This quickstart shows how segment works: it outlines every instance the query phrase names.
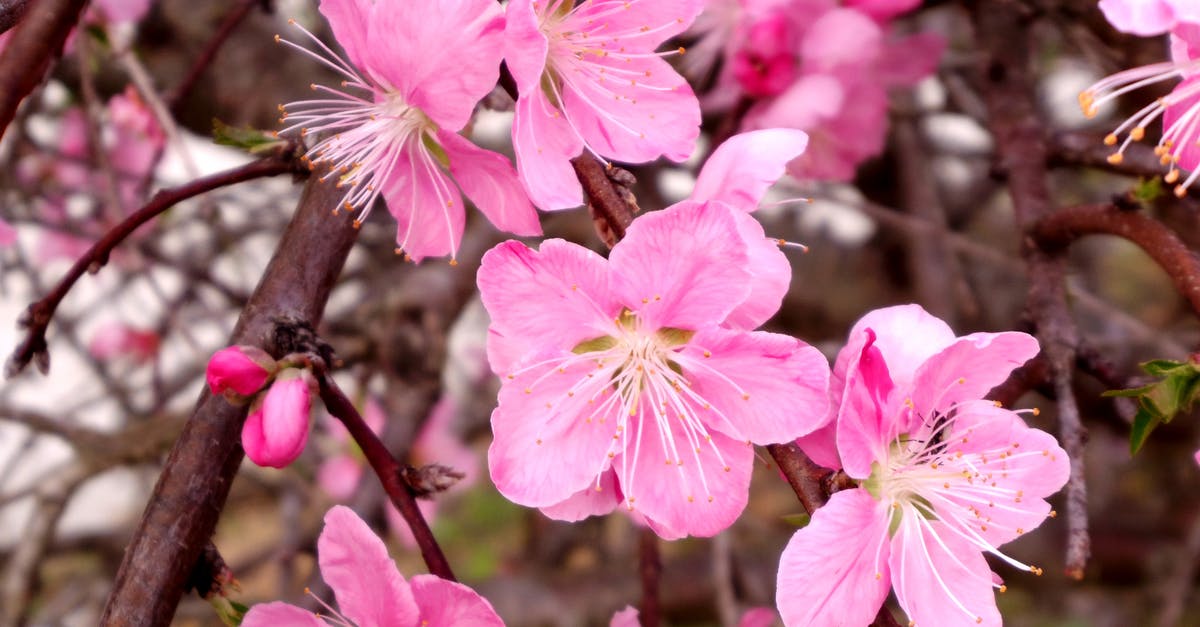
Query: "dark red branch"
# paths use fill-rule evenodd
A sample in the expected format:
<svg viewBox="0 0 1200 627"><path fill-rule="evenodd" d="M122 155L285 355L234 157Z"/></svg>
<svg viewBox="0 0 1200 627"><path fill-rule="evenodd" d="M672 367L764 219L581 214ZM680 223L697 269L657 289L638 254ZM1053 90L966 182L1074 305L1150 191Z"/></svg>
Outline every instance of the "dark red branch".
<svg viewBox="0 0 1200 627"><path fill-rule="evenodd" d="M162 627L170 624L189 576L212 534L243 455L239 440L247 408L234 406L205 390L174 446L125 555L100 622L105 627L132 625ZM319 323L327 299L357 234L350 221L332 218L329 213L343 193L313 176L308 182L296 212L260 282L244 310L227 344L257 345L280 358L276 334L280 319L303 321L313 328Z"/></svg>
<svg viewBox="0 0 1200 627"><path fill-rule="evenodd" d="M13 120L20 102L40 83L53 57L60 54L68 34L75 25L88 0L38 0L29 7L6 45L0 53L0 136Z"/></svg>
<svg viewBox="0 0 1200 627"><path fill-rule="evenodd" d="M0 0L0 34L2 34L16 25L21 19L30 5L32 0Z"/></svg>
<svg viewBox="0 0 1200 627"><path fill-rule="evenodd" d="M192 65L185 76L171 93L164 99L172 113L178 114L180 109L201 77L210 65L225 42L243 20L248 16L255 6L263 4L262 0L239 0L223 20Z"/></svg>
<svg viewBox="0 0 1200 627"><path fill-rule="evenodd" d="M107 261L111 252L135 230L180 202L212 190L246 181L295 171L290 150L284 150L271 157L195 180L184 185L160 191L144 206L117 224L76 261L66 274L45 297L29 306L21 320L27 331L26 337L15 349L6 366L6 376L13 376L21 371L36 357L45 353L47 347L45 334L57 308L75 284L85 273L98 271ZM38 365L48 363L42 355Z"/></svg>
<svg viewBox="0 0 1200 627"><path fill-rule="evenodd" d="M662 572L662 566L658 544L658 536L650 528L642 528L639 534L639 568L642 591L642 597L639 611L640 627L659 627L661 620L660 584Z"/></svg>
<svg viewBox="0 0 1200 627"><path fill-rule="evenodd" d="M318 377L320 385L320 394L327 410L346 427L351 436L361 449L368 462L380 480L387 495L408 524L419 547L423 558L431 573L446 580L456 581L448 562L417 505L414 494L402 477L403 467L395 458L365 422L354 405L345 395L326 372Z"/></svg>
<svg viewBox="0 0 1200 627"><path fill-rule="evenodd" d="M832 471L816 464L794 443L773 444L766 447L795 493L799 501L808 513L812 514L828 500L829 494L825 486L828 478L832 475Z"/></svg>
<svg viewBox="0 0 1200 627"><path fill-rule="evenodd" d="M1033 234L1039 245L1048 250L1064 249L1083 236L1098 234L1118 236L1136 244L1166 272L1180 293L1191 305L1196 314L1200 317L1200 259L1164 224L1140 211L1122 210L1110 204L1076 206L1060 210L1040 220L1033 230Z"/></svg>

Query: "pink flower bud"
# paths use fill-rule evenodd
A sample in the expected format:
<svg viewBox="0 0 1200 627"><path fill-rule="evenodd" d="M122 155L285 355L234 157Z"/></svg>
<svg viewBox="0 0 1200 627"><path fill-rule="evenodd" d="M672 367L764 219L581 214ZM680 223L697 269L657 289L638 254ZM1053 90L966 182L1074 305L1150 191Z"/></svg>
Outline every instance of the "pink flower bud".
<svg viewBox="0 0 1200 627"><path fill-rule="evenodd" d="M231 393L241 397L247 397L257 392L277 369L276 363L265 351L253 346L238 345L224 348L213 355L208 364L206 372L207 383L213 393L229 396Z"/></svg>
<svg viewBox="0 0 1200 627"><path fill-rule="evenodd" d="M296 459L303 450L308 437L312 390L316 384L308 370L294 369L284 369L262 397L261 405L255 404L242 430L242 443L247 456L257 465L282 468Z"/></svg>

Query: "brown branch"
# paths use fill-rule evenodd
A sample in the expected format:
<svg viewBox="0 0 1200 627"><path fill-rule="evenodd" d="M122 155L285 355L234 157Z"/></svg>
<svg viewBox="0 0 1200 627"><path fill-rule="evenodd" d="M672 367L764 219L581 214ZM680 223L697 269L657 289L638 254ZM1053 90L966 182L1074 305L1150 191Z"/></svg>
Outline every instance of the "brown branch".
<svg viewBox="0 0 1200 627"><path fill-rule="evenodd" d="M1128 176L1157 177L1166 173L1166 167L1161 164L1159 156L1154 154L1153 148L1147 145L1138 143L1131 144L1125 151L1119 163L1113 163L1108 159L1114 152L1113 148L1104 144L1104 136L1093 133L1074 131L1066 131L1053 134L1049 139L1050 152L1049 157L1049 164L1053 166L1086 166Z"/></svg>
<svg viewBox="0 0 1200 627"><path fill-rule="evenodd" d="M170 94L164 98L171 112L177 114L199 80L210 65L225 42L232 34L237 27L250 13L256 5L264 5L263 0L240 0L225 17L194 62L185 76Z"/></svg>
<svg viewBox="0 0 1200 627"><path fill-rule="evenodd" d="M45 373L48 367L46 331L58 307L78 280L87 272L95 273L107 262L109 255L121 242L138 228L180 202L209 191L249 180L297 171L289 150L282 150L270 157L192 181L184 185L160 191L144 206L116 225L82 255L46 296L30 305L24 313L20 323L28 330L25 339L16 347L6 366L6 376L11 377L19 373L33 360L37 359L38 367Z"/></svg>
<svg viewBox="0 0 1200 627"><path fill-rule="evenodd" d="M185 583L213 531L243 455L239 440L247 408L234 406L204 391L170 454L126 553L99 624L106 626L129 625L168 626L183 593ZM228 343L257 345L280 357L276 332L279 319L302 320L313 326L319 322L327 299L357 234L349 221L330 219L330 207L335 207L341 192L313 177L308 182L298 208L260 282L243 311Z"/></svg>
<svg viewBox="0 0 1200 627"><path fill-rule="evenodd" d="M432 574L450 581L456 580L446 558L418 507L411 487L404 481L402 474L405 469L396 459L365 422L351 400L347 398L328 373L320 373L318 377L321 397L329 413L342 422L379 478L388 497L408 524L419 547L424 561Z"/></svg>
<svg viewBox="0 0 1200 627"><path fill-rule="evenodd" d="M0 0L0 34L2 34L15 26L21 19L30 5L31 0Z"/></svg>
<svg viewBox="0 0 1200 627"><path fill-rule="evenodd" d="M87 4L87 0L40 0L30 7L0 54L0 136L13 120L20 103L42 80L53 56L60 54L69 33Z"/></svg>
<svg viewBox="0 0 1200 627"><path fill-rule="evenodd" d="M642 597L639 611L640 627L658 627L661 623L660 583L662 571L662 564L659 552L657 533L648 528L641 528L639 535L639 569L642 592Z"/></svg>
<svg viewBox="0 0 1200 627"><path fill-rule="evenodd" d="M794 443L767 445L767 449L777 464L802 505L809 514L813 513L828 500L829 494L825 487L825 481L834 472L815 463Z"/></svg>
<svg viewBox="0 0 1200 627"><path fill-rule="evenodd" d="M1018 228L1026 233L1054 210L1047 178L1049 160L1046 137L1035 100L1030 53L1034 48L1026 6L1018 0L990 0L971 4L975 33L987 55L983 91L989 114L988 123L997 146L997 167L1006 175ZM1067 573L1080 578L1090 553L1087 513L1087 495L1084 471L1084 431L1070 383L1079 334L1070 315L1065 285L1066 266L1064 257L1040 249L1032 236L1023 239L1021 253L1027 265L1030 286L1026 302L1058 393L1058 418L1062 441L1071 463L1071 475L1066 487L1068 532Z"/></svg>
<svg viewBox="0 0 1200 627"><path fill-rule="evenodd" d="M1189 302L1196 314L1200 317L1200 259L1167 226L1140 211L1124 210L1110 204L1076 206L1060 210L1040 220L1032 232L1039 246L1049 251L1064 249L1080 238L1094 234L1106 234L1121 237L1137 245L1165 271L1183 297Z"/></svg>

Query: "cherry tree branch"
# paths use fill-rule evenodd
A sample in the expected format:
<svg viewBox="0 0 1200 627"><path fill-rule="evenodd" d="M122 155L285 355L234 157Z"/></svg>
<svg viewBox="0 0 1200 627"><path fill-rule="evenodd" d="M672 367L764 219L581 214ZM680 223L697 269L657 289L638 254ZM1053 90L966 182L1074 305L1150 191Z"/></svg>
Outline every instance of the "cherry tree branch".
<svg viewBox="0 0 1200 627"><path fill-rule="evenodd" d="M239 0L224 18L212 36L180 82L164 99L172 113L178 113L198 81L212 63L222 46L253 9L255 5L269 6L265 0Z"/></svg>
<svg viewBox="0 0 1200 627"><path fill-rule="evenodd" d="M662 571L662 566L658 543L658 538L655 532L648 528L642 528L639 533L639 571L642 590L642 596L639 612L640 626L645 627L659 627L661 619L660 582Z"/></svg>
<svg viewBox="0 0 1200 627"><path fill-rule="evenodd" d="M36 358L39 369L45 372L48 368L46 331L58 307L78 280L86 273L96 273L106 263L112 251L138 228L182 201L219 188L250 180L292 172L300 172L291 158L292 150L284 149L271 156L242 166L197 179L186 184L158 192L148 203L117 224L80 257L47 295L27 308L20 322L27 330L25 339L17 346L6 364L6 377L12 377L19 373Z"/></svg>
<svg viewBox="0 0 1200 627"><path fill-rule="evenodd" d="M354 405L326 372L318 373L321 398L327 410L344 425L379 478L388 497L408 524L419 547L423 558L431 573L447 580L456 581L450 565L418 507L412 490L402 477L404 466L399 463L366 423Z"/></svg>
<svg viewBox="0 0 1200 627"><path fill-rule="evenodd" d="M40 0L29 7L0 54L0 136L13 120L20 102L40 83L53 57L60 54L69 33L87 4L87 0Z"/></svg>
<svg viewBox="0 0 1200 627"><path fill-rule="evenodd" d="M6 32L17 24L21 19L30 5L31 0L0 0L0 34Z"/></svg>
<svg viewBox="0 0 1200 627"><path fill-rule="evenodd" d="M247 407L237 407L205 390L175 443L123 559L100 622L102 626L137 625L164 627L171 622L187 581L212 533L243 455L239 440ZM228 343L258 345L279 358L288 350L279 332L287 319L314 326L320 321L329 295L358 232L349 221L330 218L330 208L337 204L342 192L312 176L308 182L297 209L253 295L247 303Z"/></svg>

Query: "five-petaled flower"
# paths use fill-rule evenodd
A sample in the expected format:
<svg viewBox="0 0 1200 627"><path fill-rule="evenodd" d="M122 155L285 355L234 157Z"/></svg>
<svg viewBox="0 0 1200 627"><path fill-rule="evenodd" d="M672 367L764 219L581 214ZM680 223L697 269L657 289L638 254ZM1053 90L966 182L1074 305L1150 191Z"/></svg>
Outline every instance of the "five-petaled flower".
<svg viewBox="0 0 1200 627"><path fill-rule="evenodd" d="M512 138L522 182L534 202L545 211L582 205L583 192L569 162L586 148L598 156L626 162L644 162L663 156L680 162L692 153L699 132L700 106L688 84L661 56L682 51L654 52L663 41L686 30L703 6L701 0L585 0L577 5L570 0L511 0L507 7L505 60L519 89Z"/></svg>
<svg viewBox="0 0 1200 627"><path fill-rule="evenodd" d="M325 526L317 542L318 560L322 577L335 593L340 611L325 605L330 618L340 625L407 627L427 626L432 627L467 625L475 627L502 627L503 623L488 601L466 586L431 575L417 575L406 581L388 555L386 546L351 509L336 505L325 515ZM243 627L325 627L329 624L310 611L282 602L273 602L252 607L242 622Z"/></svg>
<svg viewBox="0 0 1200 627"><path fill-rule="evenodd" d="M494 371L504 376L498 406L492 416L494 440L489 452L490 473L501 494L520 504L540 508L549 516L567 521L609 512L622 501L663 538L715 534L733 523L746 504L755 445L788 441L817 427L827 408L828 364L817 350L791 337L750 330L775 312L756 301L775 296L754 287L750 248L737 228L744 213L719 200L687 203L637 218L606 260L577 244L547 239L537 251L511 240L486 253L477 280L490 318L489 359Z"/></svg>
<svg viewBox="0 0 1200 627"><path fill-rule="evenodd" d="M978 333L957 338L947 325L914 304L873 311L858 322L835 363L831 393L835 421L831 439L811 438L802 444L817 459L839 458L845 472L861 486L836 493L792 539L783 552L778 576L777 603L786 625L865 625L871 622L892 586L902 609L916 625L1000 625L993 589L1005 590L982 555L987 552L1018 568L1040 574L1042 570L1003 554L997 547L1040 525L1052 512L1045 498L1059 490L1069 477L1069 459L1050 434L1028 427L1018 414L981 398L1039 350L1035 338L1022 333Z"/></svg>
<svg viewBox="0 0 1200 627"><path fill-rule="evenodd" d="M520 235L540 235L538 216L516 179L512 165L501 155L478 147L457 133L467 124L478 101L493 88L497 79L503 41L503 18L500 7L494 0L322 0L320 7L349 60L341 58L304 29L326 56L311 54L343 77L342 90L313 84L326 97L282 105L287 132L325 135L305 154L316 165L329 165L328 177L337 177L338 185L347 189L340 207L357 212L360 223L380 195L398 224L397 250L417 260L430 256L456 255L466 219L460 192L465 193L498 229ZM308 53L306 49L277 36L277 40Z"/></svg>

